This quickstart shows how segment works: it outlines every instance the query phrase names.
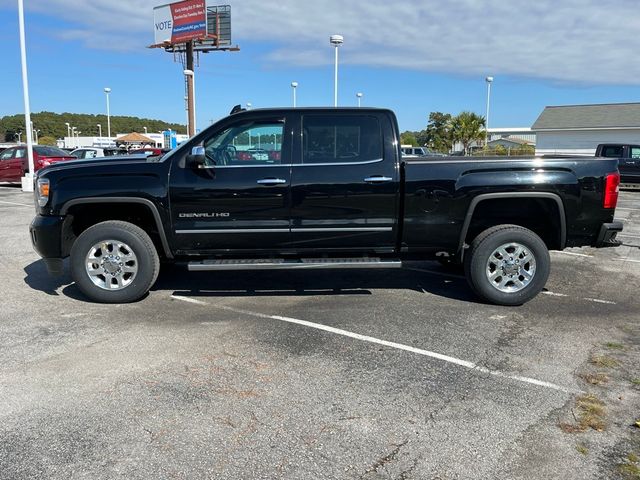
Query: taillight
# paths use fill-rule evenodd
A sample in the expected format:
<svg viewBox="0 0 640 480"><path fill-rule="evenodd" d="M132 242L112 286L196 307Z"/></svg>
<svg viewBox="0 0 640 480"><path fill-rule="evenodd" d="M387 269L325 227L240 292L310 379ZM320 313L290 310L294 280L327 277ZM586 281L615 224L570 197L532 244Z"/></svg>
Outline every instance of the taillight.
<svg viewBox="0 0 640 480"><path fill-rule="evenodd" d="M617 205L619 192L620 178L620 174L617 172L609 174L605 176L605 185L603 205L604 209L615 209Z"/></svg>

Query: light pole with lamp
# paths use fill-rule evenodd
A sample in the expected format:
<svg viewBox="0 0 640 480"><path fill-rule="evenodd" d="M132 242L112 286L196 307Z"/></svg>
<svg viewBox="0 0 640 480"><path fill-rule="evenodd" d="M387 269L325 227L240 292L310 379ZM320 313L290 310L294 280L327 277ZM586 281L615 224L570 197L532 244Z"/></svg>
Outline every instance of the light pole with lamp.
<svg viewBox="0 0 640 480"><path fill-rule="evenodd" d="M34 142L37 146L38 142L38 136L41 131L42 130L36 129L34 129Z"/></svg>
<svg viewBox="0 0 640 480"><path fill-rule="evenodd" d="M71 127L71 148L75 148L75 137L76 127Z"/></svg>
<svg viewBox="0 0 640 480"><path fill-rule="evenodd" d="M101 124L97 124L99 135L100 138L102 138L102 128Z"/></svg>
<svg viewBox="0 0 640 480"><path fill-rule="evenodd" d="M105 86L104 91L106 96L107 116L107 133L110 140L111 138L111 134L110 113L110 98L111 88Z"/></svg>
<svg viewBox="0 0 640 480"><path fill-rule="evenodd" d="M145 135L149 134L148 133L148 129L145 125L145 127L143 127Z"/></svg>
<svg viewBox="0 0 640 480"><path fill-rule="evenodd" d="M23 95L25 114L25 123L27 139L27 152L29 172L21 179L22 185L22 190L26 192L33 191L34 185L33 186L34 166L32 134L30 127L31 121L29 95L26 50L24 11L24 7L23 0L18 0L19 32L22 75L23 91Z"/></svg>
<svg viewBox="0 0 640 480"><path fill-rule="evenodd" d="M195 79L194 70L186 69L182 71L186 78L187 86L188 107L189 123L189 136L191 137L195 135L196 131L196 123L195 100Z"/></svg>
<svg viewBox="0 0 640 480"><path fill-rule="evenodd" d="M186 132L188 136L189 134L189 113L188 100L188 96L185 95L184 98L185 105L186 119L187 124L186 122L187 131Z"/></svg>
<svg viewBox="0 0 640 480"><path fill-rule="evenodd" d="M361 107L361 102L363 95L363 93L358 92L356 95L358 103L358 107Z"/></svg>
<svg viewBox="0 0 640 480"><path fill-rule="evenodd" d="M21 137L23 132L21 130L20 132L16 132L15 136L16 134L18 137L18 144L21 144Z"/></svg>
<svg viewBox="0 0 640 480"><path fill-rule="evenodd" d="M296 108L297 106L297 98L296 94L297 88L299 84L295 81L291 83L293 98L293 107Z"/></svg>
<svg viewBox="0 0 640 480"><path fill-rule="evenodd" d="M338 51L339 47L344 43L344 37L341 35L332 35L330 38L330 43L334 46L335 50L334 78L334 107L338 107L338 62L339 58Z"/></svg>
<svg viewBox="0 0 640 480"><path fill-rule="evenodd" d="M489 131L489 124L490 104L491 90L491 86L495 78L491 76L487 76L485 80L487 84L487 97L485 129L486 129L485 142L485 148L488 147Z"/></svg>

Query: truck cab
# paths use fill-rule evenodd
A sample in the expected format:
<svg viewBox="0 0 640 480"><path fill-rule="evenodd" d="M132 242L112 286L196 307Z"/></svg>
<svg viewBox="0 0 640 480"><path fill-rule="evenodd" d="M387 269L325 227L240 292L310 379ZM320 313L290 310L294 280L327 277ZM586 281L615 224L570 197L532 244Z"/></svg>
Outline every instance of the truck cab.
<svg viewBox="0 0 640 480"><path fill-rule="evenodd" d="M596 157L618 158L619 162L619 169L621 176L621 188L640 189L640 144L601 144L597 146Z"/></svg>

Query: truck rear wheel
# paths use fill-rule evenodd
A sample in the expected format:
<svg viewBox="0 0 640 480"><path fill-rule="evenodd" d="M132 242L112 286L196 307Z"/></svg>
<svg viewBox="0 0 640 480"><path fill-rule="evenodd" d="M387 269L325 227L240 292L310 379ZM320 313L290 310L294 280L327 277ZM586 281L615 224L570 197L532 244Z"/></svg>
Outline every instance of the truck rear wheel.
<svg viewBox="0 0 640 480"><path fill-rule="evenodd" d="M135 225L121 221L107 221L95 225L84 231L75 242L71 250L71 273L76 284L83 294L93 301L104 303L126 303L136 301L146 294L157 279L160 266L159 257L153 242L145 231Z"/></svg>
<svg viewBox="0 0 640 480"><path fill-rule="evenodd" d="M465 257L465 273L470 286L479 297L491 303L508 306L521 305L536 297L546 284L550 270L550 258L548 249L540 237L530 230L516 225L500 225L486 230L477 236Z"/></svg>

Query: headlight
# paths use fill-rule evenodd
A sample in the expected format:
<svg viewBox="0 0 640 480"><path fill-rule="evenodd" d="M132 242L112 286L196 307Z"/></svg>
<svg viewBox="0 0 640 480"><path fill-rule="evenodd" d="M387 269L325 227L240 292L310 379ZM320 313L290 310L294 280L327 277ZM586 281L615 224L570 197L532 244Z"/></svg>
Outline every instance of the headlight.
<svg viewBox="0 0 640 480"><path fill-rule="evenodd" d="M50 184L49 179L45 178L38 178L37 183L37 197L38 203L40 207L44 207L47 203L49 198L50 188Z"/></svg>

